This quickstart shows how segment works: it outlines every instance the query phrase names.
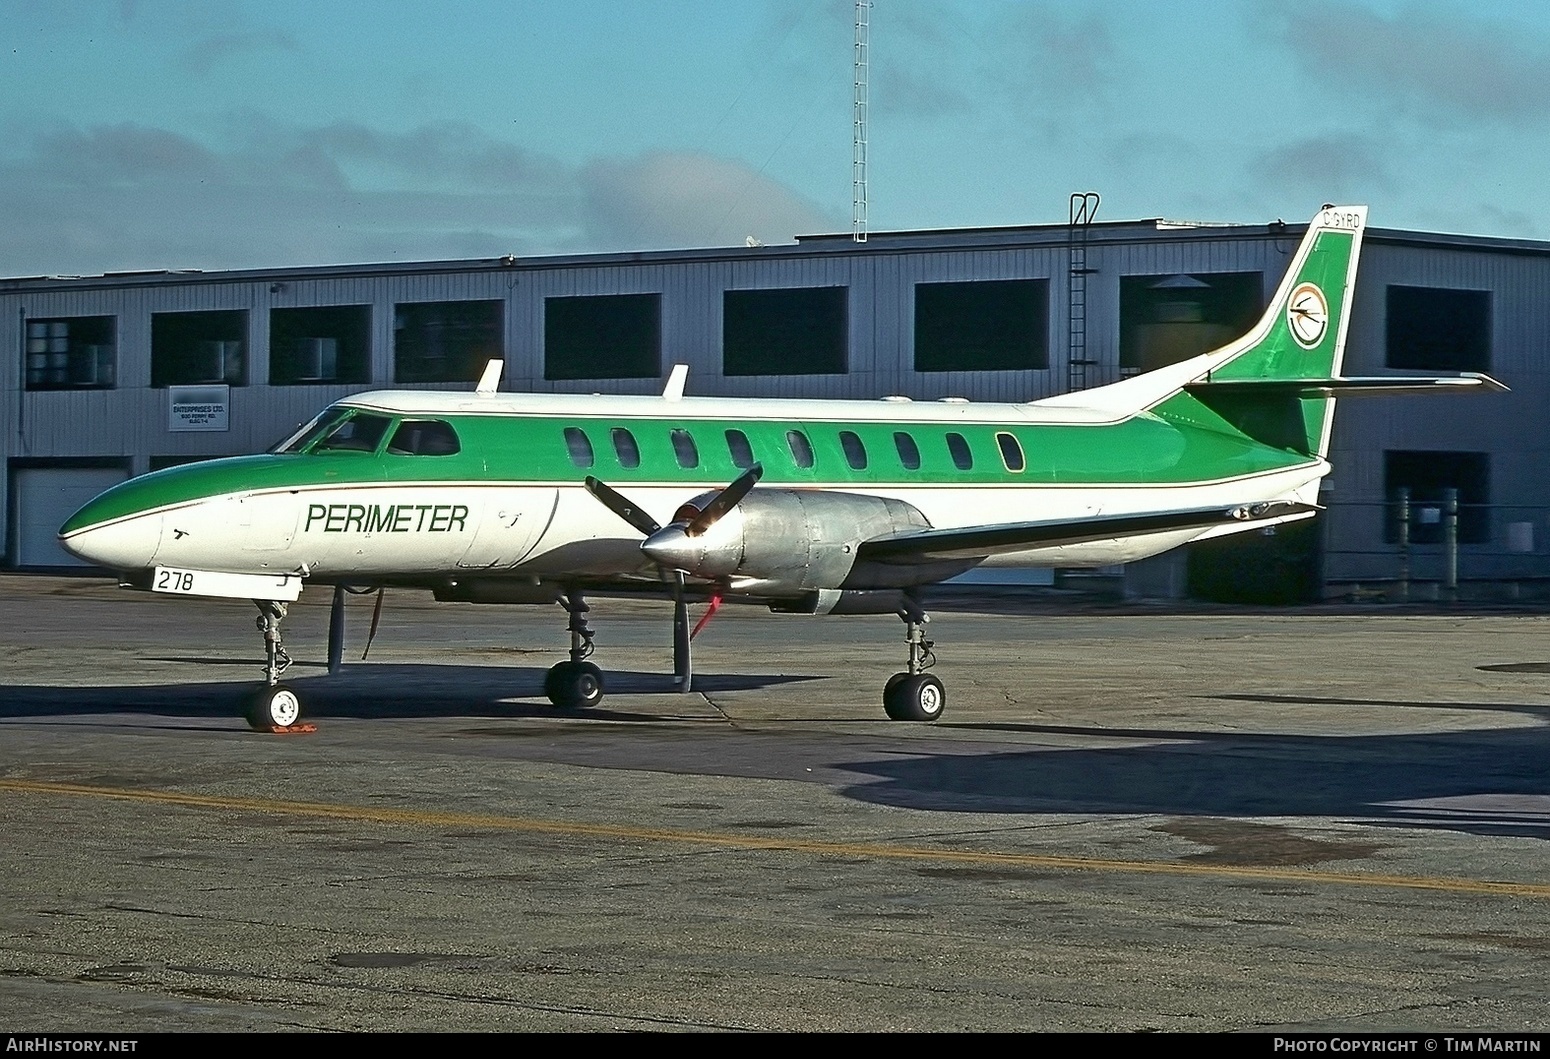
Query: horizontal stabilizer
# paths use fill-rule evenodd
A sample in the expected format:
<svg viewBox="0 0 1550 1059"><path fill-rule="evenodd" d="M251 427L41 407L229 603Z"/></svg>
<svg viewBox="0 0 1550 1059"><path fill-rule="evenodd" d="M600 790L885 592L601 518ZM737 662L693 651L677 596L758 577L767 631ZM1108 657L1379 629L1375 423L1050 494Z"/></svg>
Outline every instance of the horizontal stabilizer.
<svg viewBox="0 0 1550 1059"><path fill-rule="evenodd" d="M856 560L903 564L980 558L1036 548L1066 546L1137 535L1195 529L1204 531L1223 526L1253 527L1309 517L1320 509L1313 505L1291 502L1271 502L1227 508L1222 507L1004 524L950 529L930 529L862 542Z"/></svg>
<svg viewBox="0 0 1550 1059"><path fill-rule="evenodd" d="M1212 381L1207 379L1184 386L1186 390L1197 395L1233 393L1267 395L1278 393L1290 393L1300 396L1348 397L1357 396L1378 396L1402 393L1412 394L1466 392L1507 392L1509 388L1491 376L1480 373L1461 373L1447 376L1380 376L1307 379L1285 379L1263 378Z"/></svg>

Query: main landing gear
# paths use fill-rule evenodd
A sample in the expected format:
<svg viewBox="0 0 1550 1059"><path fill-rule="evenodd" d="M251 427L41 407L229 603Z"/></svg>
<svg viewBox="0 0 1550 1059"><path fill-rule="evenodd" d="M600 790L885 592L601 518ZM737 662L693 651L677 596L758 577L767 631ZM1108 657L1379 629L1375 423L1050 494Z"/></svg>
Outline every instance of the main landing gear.
<svg viewBox="0 0 1550 1059"><path fill-rule="evenodd" d="M579 591L570 591L559 599L569 613L568 629L571 636L570 660L554 665L546 674L544 685L545 694L556 707L571 709L594 707L601 702L603 695L603 676L598 666L586 659L594 651L594 633L587 624L586 615L590 610Z"/></svg>
<svg viewBox="0 0 1550 1059"><path fill-rule="evenodd" d="M940 680L926 672L936 661L932 649L935 642L924 637L929 618L913 599L906 598L898 614L905 623L908 654L907 671L894 674L886 683L883 695L884 709L890 719L904 721L935 721L941 716L946 702L945 688Z"/></svg>
<svg viewBox="0 0 1550 1059"><path fill-rule="evenodd" d="M260 612L256 624L265 641L265 685L247 695L245 714L250 726L261 731L274 731L287 729L298 725L302 712L301 700L290 687L280 682L280 677L293 661L283 647L280 626L288 611L287 603L278 601L254 600Z"/></svg>

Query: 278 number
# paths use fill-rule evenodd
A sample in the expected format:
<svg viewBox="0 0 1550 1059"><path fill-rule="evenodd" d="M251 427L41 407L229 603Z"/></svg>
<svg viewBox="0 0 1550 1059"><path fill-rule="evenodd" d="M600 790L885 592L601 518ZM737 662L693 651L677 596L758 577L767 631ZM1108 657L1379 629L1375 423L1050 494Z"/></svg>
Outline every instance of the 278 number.
<svg viewBox="0 0 1550 1059"><path fill-rule="evenodd" d="M194 576L191 572L168 570L161 570L156 587L157 591L178 592L191 592L193 588Z"/></svg>

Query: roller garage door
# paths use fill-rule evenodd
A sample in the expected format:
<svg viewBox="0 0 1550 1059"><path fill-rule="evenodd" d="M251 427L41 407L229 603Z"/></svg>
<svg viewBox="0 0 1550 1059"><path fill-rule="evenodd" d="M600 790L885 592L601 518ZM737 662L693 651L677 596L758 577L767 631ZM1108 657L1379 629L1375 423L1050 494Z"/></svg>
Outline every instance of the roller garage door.
<svg viewBox="0 0 1550 1059"><path fill-rule="evenodd" d="M16 563L18 567L87 566L58 546L56 535L63 522L90 499L111 486L127 479L128 473L123 468L83 467L26 467L13 470L12 501L16 515Z"/></svg>

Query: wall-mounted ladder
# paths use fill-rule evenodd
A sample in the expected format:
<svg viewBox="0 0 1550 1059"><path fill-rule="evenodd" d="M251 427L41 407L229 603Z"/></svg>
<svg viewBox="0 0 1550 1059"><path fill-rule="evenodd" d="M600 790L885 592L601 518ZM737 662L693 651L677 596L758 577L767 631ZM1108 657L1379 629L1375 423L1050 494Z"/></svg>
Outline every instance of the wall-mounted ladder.
<svg viewBox="0 0 1550 1059"><path fill-rule="evenodd" d="M1096 192L1071 193L1068 228L1068 391L1083 390L1090 384L1088 368L1099 363L1088 356L1086 337L1086 277L1098 270L1088 267L1087 249L1091 223L1098 209L1100 197Z"/></svg>

